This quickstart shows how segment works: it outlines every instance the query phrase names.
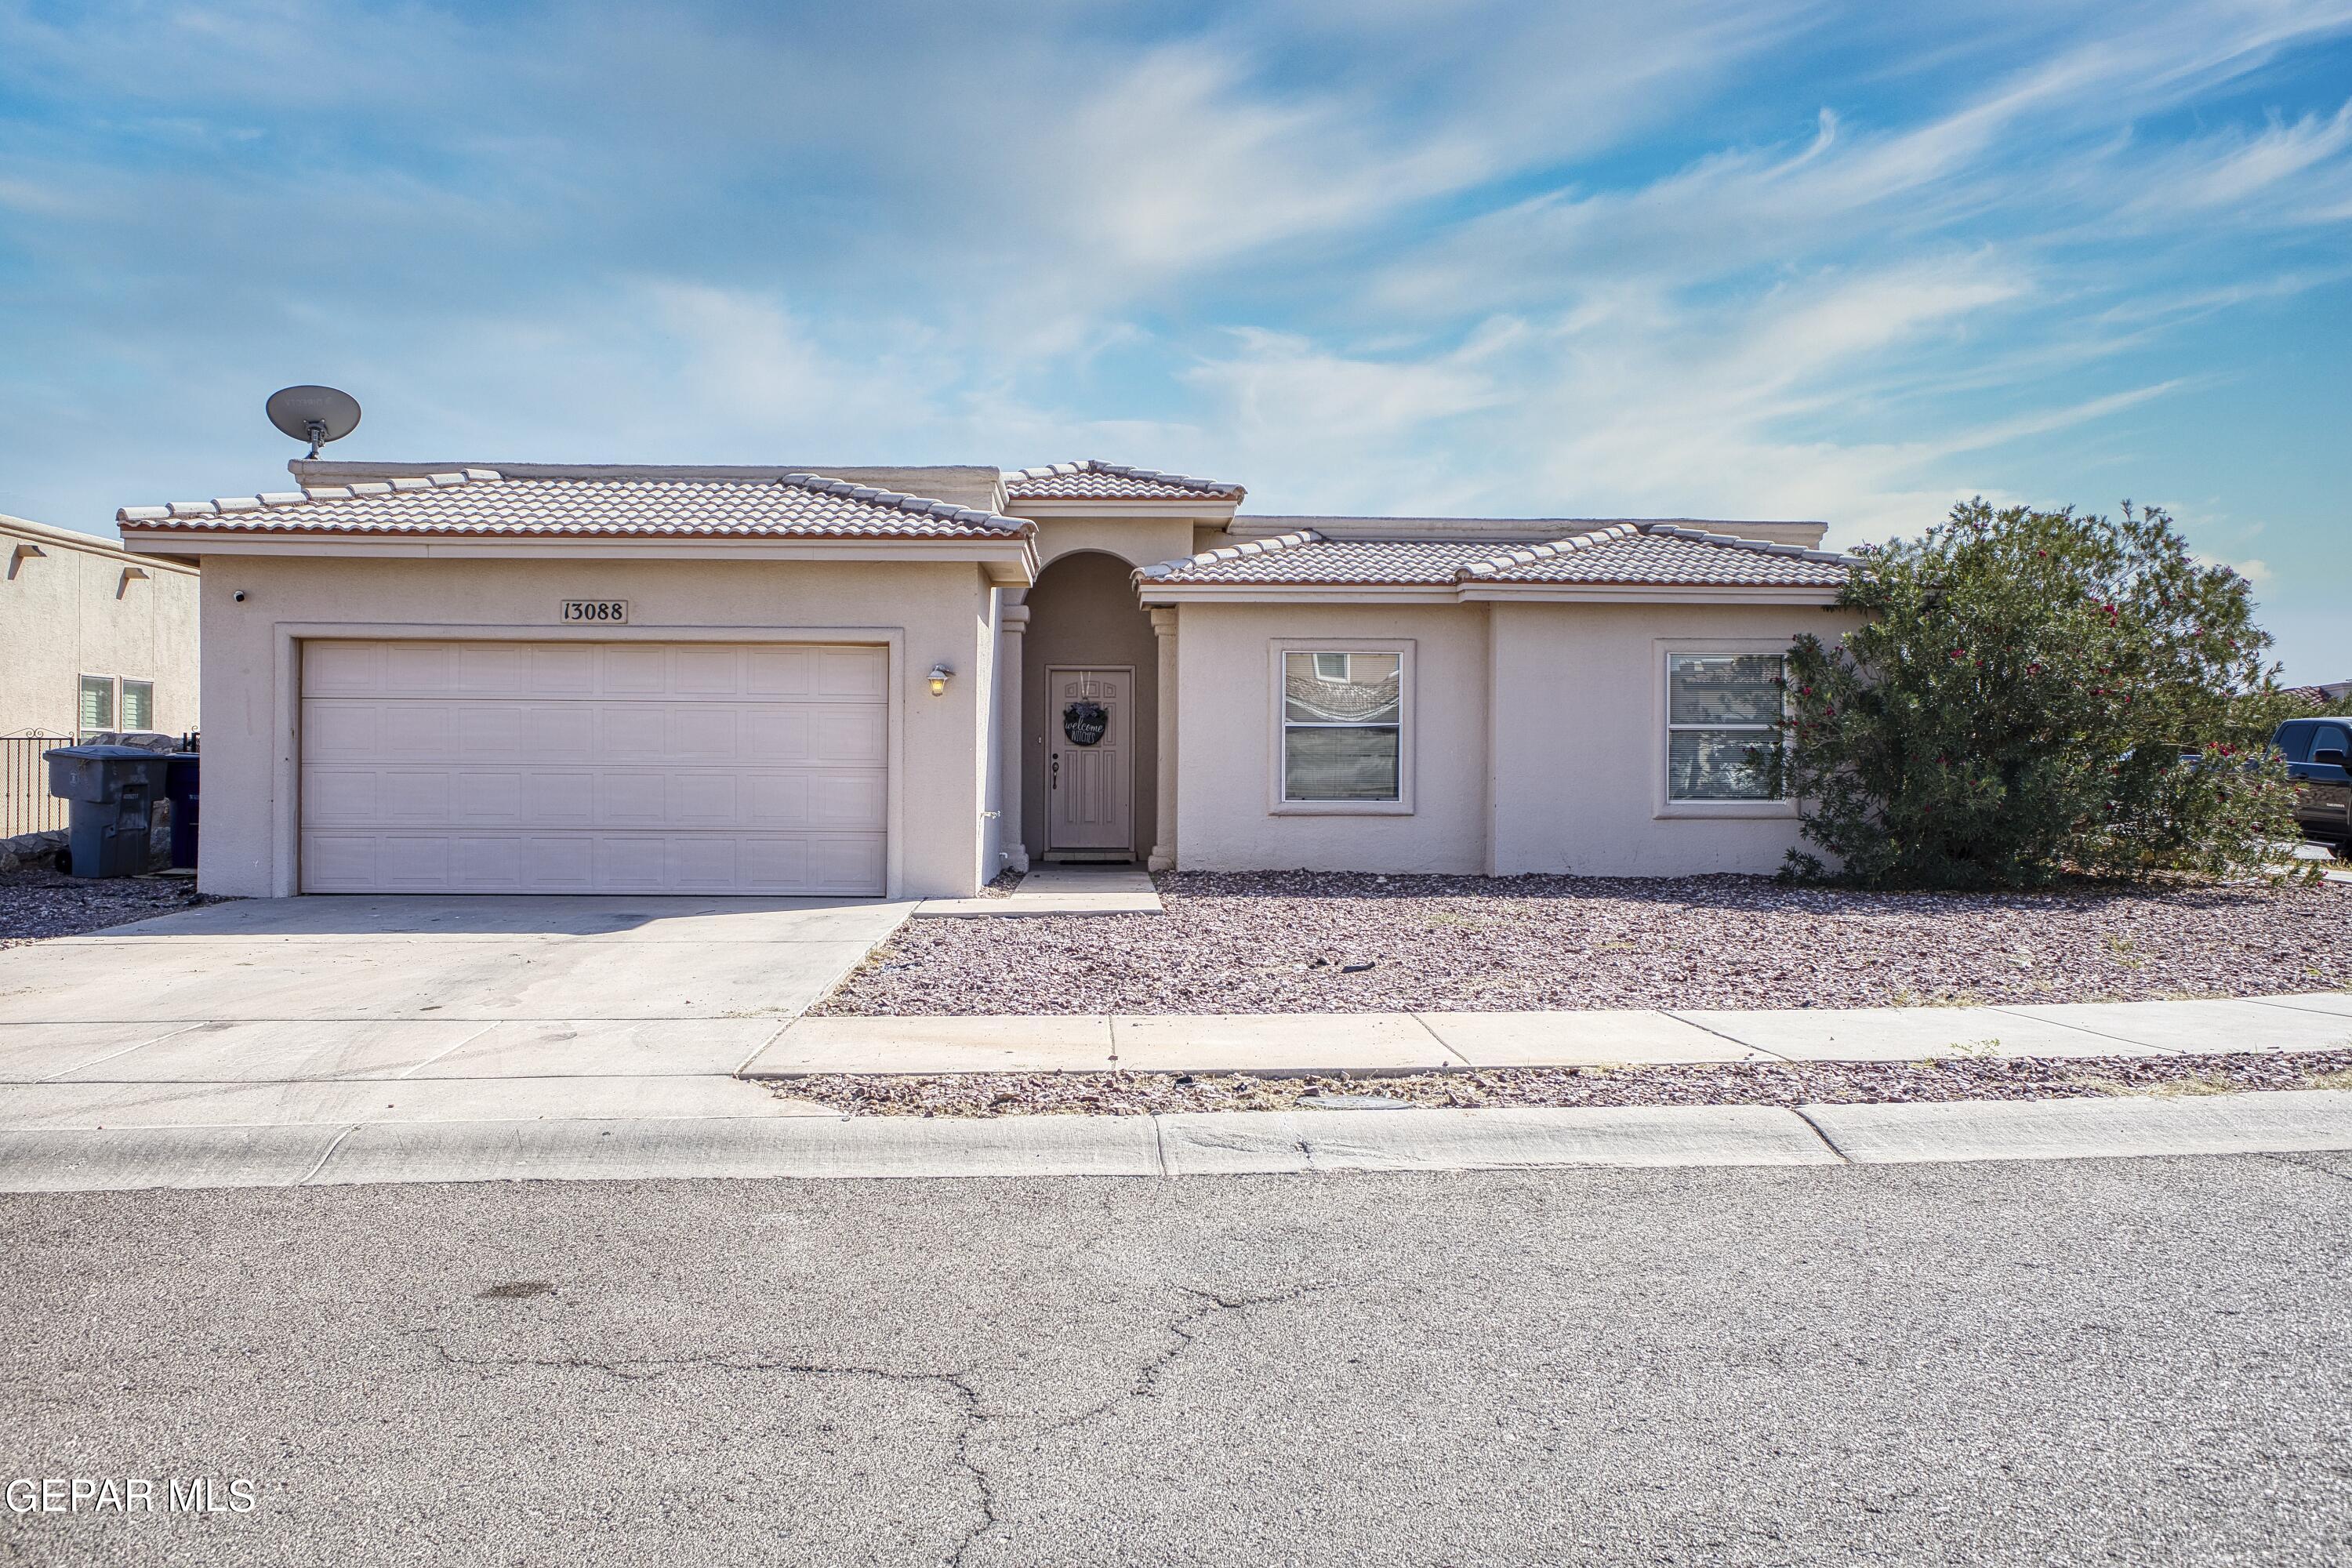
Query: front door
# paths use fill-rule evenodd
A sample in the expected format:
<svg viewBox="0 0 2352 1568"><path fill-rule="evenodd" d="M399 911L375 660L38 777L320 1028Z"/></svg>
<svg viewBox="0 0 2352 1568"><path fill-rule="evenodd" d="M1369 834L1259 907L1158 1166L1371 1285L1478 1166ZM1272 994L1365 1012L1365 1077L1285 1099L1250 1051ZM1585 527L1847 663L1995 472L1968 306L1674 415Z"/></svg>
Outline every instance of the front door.
<svg viewBox="0 0 2352 1568"><path fill-rule="evenodd" d="M1075 668L1055 667L1048 669L1047 744L1048 850L1132 853L1132 735L1129 702L1133 676L1129 668Z"/></svg>

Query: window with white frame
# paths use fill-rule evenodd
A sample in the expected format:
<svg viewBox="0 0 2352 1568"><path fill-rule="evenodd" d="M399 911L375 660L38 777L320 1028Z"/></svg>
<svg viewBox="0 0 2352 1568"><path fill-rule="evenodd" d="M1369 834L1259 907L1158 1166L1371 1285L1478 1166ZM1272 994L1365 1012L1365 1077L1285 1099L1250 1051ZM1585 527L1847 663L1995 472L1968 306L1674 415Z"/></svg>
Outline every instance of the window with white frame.
<svg viewBox="0 0 2352 1568"><path fill-rule="evenodd" d="M1285 650L1281 655L1281 797L1285 803L1372 804L1402 802L1405 710L1403 651L1394 648L1334 651Z"/></svg>
<svg viewBox="0 0 2352 1568"><path fill-rule="evenodd" d="M1667 654L1666 795L1671 803L1778 801L1785 798L1782 726L1786 709L1785 656L1780 653L1671 653Z"/></svg>
<svg viewBox="0 0 2352 1568"><path fill-rule="evenodd" d="M112 678L86 676L79 677L78 715L79 731L84 734L114 730L115 683Z"/></svg>
<svg viewBox="0 0 2352 1568"><path fill-rule="evenodd" d="M121 683L121 729L127 731L145 731L153 730L153 682L124 678Z"/></svg>

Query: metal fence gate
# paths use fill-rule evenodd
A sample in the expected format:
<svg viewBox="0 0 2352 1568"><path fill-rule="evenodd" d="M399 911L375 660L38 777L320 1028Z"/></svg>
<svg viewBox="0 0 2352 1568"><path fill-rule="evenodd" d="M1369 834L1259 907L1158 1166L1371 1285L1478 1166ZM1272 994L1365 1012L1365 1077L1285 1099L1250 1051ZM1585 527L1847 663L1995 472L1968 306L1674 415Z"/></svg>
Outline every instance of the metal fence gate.
<svg viewBox="0 0 2352 1568"><path fill-rule="evenodd" d="M74 742L74 737L39 734L0 735L0 837L66 828L68 803L49 795L44 751Z"/></svg>

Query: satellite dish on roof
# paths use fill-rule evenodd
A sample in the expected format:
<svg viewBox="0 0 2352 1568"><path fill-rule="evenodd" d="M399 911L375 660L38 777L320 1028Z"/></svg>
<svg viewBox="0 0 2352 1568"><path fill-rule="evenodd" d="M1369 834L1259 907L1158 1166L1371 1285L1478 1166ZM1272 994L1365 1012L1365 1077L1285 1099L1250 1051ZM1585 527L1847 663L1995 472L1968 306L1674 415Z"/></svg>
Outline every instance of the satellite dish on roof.
<svg viewBox="0 0 2352 1568"><path fill-rule="evenodd" d="M310 443L310 457L316 458L321 446L347 436L360 423L362 413L359 403L348 394L333 388L315 385L299 385L284 388L268 397L265 408L272 425L286 436Z"/></svg>

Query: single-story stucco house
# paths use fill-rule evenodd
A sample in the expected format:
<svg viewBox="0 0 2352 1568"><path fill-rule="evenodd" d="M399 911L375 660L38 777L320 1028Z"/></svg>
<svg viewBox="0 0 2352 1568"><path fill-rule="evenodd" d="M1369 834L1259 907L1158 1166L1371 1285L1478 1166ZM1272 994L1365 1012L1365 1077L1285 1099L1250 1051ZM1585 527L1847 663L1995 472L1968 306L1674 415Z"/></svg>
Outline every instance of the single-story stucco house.
<svg viewBox="0 0 2352 1568"><path fill-rule="evenodd" d="M1833 605L1849 563L1820 549L1821 523L1239 516L1242 486L1091 461L1028 468L680 468L295 462L299 489L121 511L129 549L203 566L206 798L202 885L216 894L406 891L968 895L1008 865L1108 858L1197 869L1337 868L1383 872L1663 874L1773 870L1798 834L1771 762L1781 656L1793 636L1852 624Z"/></svg>

